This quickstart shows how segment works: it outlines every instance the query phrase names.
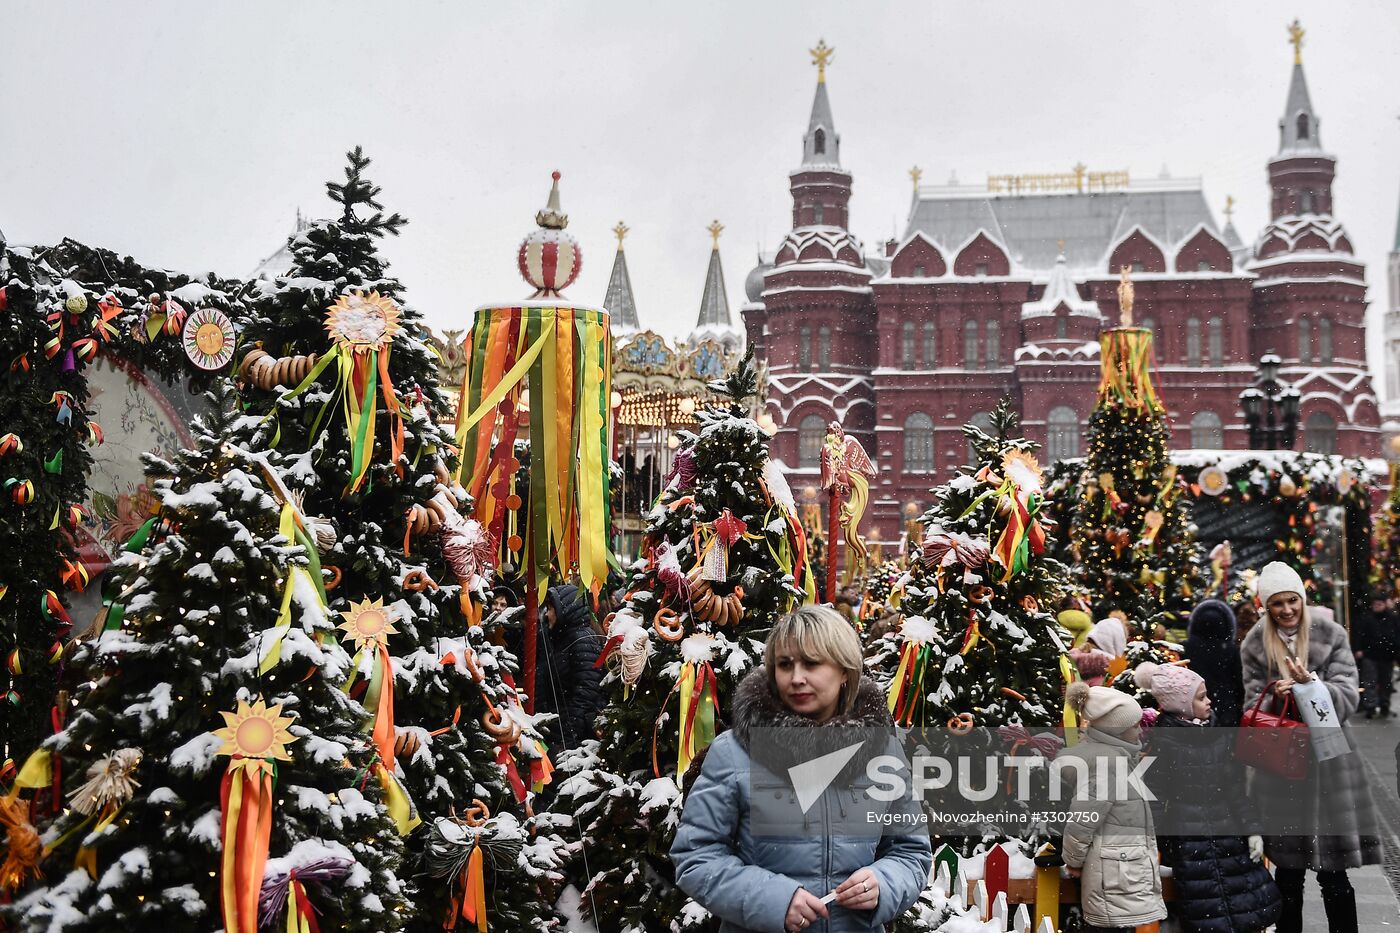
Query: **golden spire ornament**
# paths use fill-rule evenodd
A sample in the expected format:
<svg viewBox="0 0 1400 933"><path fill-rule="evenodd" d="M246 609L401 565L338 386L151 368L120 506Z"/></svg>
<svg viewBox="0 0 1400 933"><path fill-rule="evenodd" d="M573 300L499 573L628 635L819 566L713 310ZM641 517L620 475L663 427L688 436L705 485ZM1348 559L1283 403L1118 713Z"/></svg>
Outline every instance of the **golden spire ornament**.
<svg viewBox="0 0 1400 933"><path fill-rule="evenodd" d="M909 174L912 180L915 191L917 191L923 171L917 164L909 170Z"/></svg>
<svg viewBox="0 0 1400 933"><path fill-rule="evenodd" d="M1232 218L1235 201L1232 195L1227 195L1224 213L1227 219L1227 224L1232 222Z"/></svg>
<svg viewBox="0 0 1400 933"><path fill-rule="evenodd" d="M818 68L818 84L825 83L825 69L834 56L834 48L827 46L824 39L820 39L816 47L809 50L813 62Z"/></svg>
<svg viewBox="0 0 1400 933"><path fill-rule="evenodd" d="M1295 18L1293 22L1288 26L1289 41L1294 46L1294 65L1301 65L1301 50L1305 31L1301 26L1299 18Z"/></svg>
<svg viewBox="0 0 1400 933"><path fill-rule="evenodd" d="M1121 268L1120 283L1117 290L1120 309L1120 327L1131 327L1133 322L1134 288L1130 278L1130 267L1124 264Z"/></svg>
<svg viewBox="0 0 1400 933"><path fill-rule="evenodd" d="M617 239L618 247L619 252L623 251L623 241L630 229L623 221L619 220L616 226L612 227L612 231L615 235Z"/></svg>
<svg viewBox="0 0 1400 933"><path fill-rule="evenodd" d="M717 251L719 237L725 228L716 218L706 229L712 237L712 249Z"/></svg>

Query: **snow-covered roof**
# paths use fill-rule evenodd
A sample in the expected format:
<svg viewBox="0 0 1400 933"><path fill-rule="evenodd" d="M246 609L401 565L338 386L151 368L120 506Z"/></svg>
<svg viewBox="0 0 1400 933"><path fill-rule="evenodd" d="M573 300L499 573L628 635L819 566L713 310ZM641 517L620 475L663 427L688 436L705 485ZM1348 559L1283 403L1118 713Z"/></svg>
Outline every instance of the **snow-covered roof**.
<svg viewBox="0 0 1400 933"><path fill-rule="evenodd" d="M1051 271L1062 251L1071 270L1102 269L1105 253L1129 231L1138 227L1159 243L1176 244L1199 225L1215 233L1218 229L1206 202L1199 178L1130 186L1127 190L1019 195L996 195L969 187L962 189L939 188L921 189L914 203L905 236L921 230L950 254L983 229L1006 246L1013 263L1028 270Z"/></svg>
<svg viewBox="0 0 1400 933"><path fill-rule="evenodd" d="M1057 260L1043 295L1039 300L1027 302L1022 305L1022 317L1030 317L1053 314L1063 304L1070 314L1101 317L1097 302L1082 299L1075 283L1069 274L1066 257L1062 253Z"/></svg>
<svg viewBox="0 0 1400 933"><path fill-rule="evenodd" d="M634 332L640 329L637 312L624 250L619 244L611 274L603 302L603 306L609 311L611 330L615 335Z"/></svg>

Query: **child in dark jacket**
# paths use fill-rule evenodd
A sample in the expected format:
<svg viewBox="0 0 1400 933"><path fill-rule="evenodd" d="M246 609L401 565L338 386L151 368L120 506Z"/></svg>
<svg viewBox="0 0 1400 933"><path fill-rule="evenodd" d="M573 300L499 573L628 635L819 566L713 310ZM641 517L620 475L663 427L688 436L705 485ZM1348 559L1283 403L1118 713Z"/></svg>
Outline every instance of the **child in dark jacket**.
<svg viewBox="0 0 1400 933"><path fill-rule="evenodd" d="M1144 777L1148 787L1157 798L1153 811L1164 862L1172 868L1181 920L1185 929L1202 933L1256 933L1274 924L1281 912L1281 897L1266 867L1260 861L1264 844L1259 836L1217 835L1221 826L1237 821L1248 806L1242 772L1233 757L1234 729L1212 729L1211 701L1204 678L1184 666L1141 663L1133 674L1138 687L1151 692L1161 711L1148 736L1148 753L1157 759Z"/></svg>

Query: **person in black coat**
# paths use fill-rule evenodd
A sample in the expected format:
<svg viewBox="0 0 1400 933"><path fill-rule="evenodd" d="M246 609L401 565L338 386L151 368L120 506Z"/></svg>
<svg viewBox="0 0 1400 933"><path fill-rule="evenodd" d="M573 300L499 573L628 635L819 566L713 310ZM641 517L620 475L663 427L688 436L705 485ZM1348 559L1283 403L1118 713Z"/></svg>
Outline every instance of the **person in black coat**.
<svg viewBox="0 0 1400 933"><path fill-rule="evenodd" d="M535 689L535 712L555 713L559 720L546 728L552 759L565 749L577 747L583 740L594 737L594 720L607 701L601 687L603 669L594 666L603 644L591 625L591 615L584 593L574 585L565 584L549 587L542 611L541 625L538 630Z"/></svg>
<svg viewBox="0 0 1400 933"><path fill-rule="evenodd" d="M1282 911L1281 893L1262 862L1263 842L1260 836L1222 835L1232 823L1238 828L1249 812L1242 767L1234 760L1234 730L1212 728L1213 718L1206 682L1187 667L1142 663L1133 674L1137 686L1150 691L1162 710L1146 736L1148 754L1157 758L1143 778L1158 800L1151 806L1164 863L1173 869L1177 906L1184 928L1195 933L1258 933L1278 921Z"/></svg>
<svg viewBox="0 0 1400 933"><path fill-rule="evenodd" d="M1236 637L1236 618L1229 606L1221 600L1207 598L1194 608L1189 618L1187 639L1183 648L1183 657L1189 660L1191 669L1205 680L1217 727L1238 728L1242 714L1243 694L1243 678L1240 652Z"/></svg>
<svg viewBox="0 0 1400 933"><path fill-rule="evenodd" d="M1394 688L1393 668L1400 651L1400 620L1385 599L1378 597L1373 599L1370 611L1361 615L1355 626L1352 640L1354 652L1362 678L1363 689L1361 708L1365 710L1367 718L1372 718L1378 712L1383 716L1391 715L1391 697Z"/></svg>

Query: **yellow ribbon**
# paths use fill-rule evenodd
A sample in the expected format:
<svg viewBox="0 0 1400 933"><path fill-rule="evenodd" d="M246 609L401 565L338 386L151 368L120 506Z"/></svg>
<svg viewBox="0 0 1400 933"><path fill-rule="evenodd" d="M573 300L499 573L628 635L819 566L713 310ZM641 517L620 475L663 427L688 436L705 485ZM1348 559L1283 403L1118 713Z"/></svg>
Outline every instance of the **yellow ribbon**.
<svg viewBox="0 0 1400 933"><path fill-rule="evenodd" d="M423 821L411 799L399 780L381 761L374 765L377 777L383 790L386 808L400 835L405 837Z"/></svg>

